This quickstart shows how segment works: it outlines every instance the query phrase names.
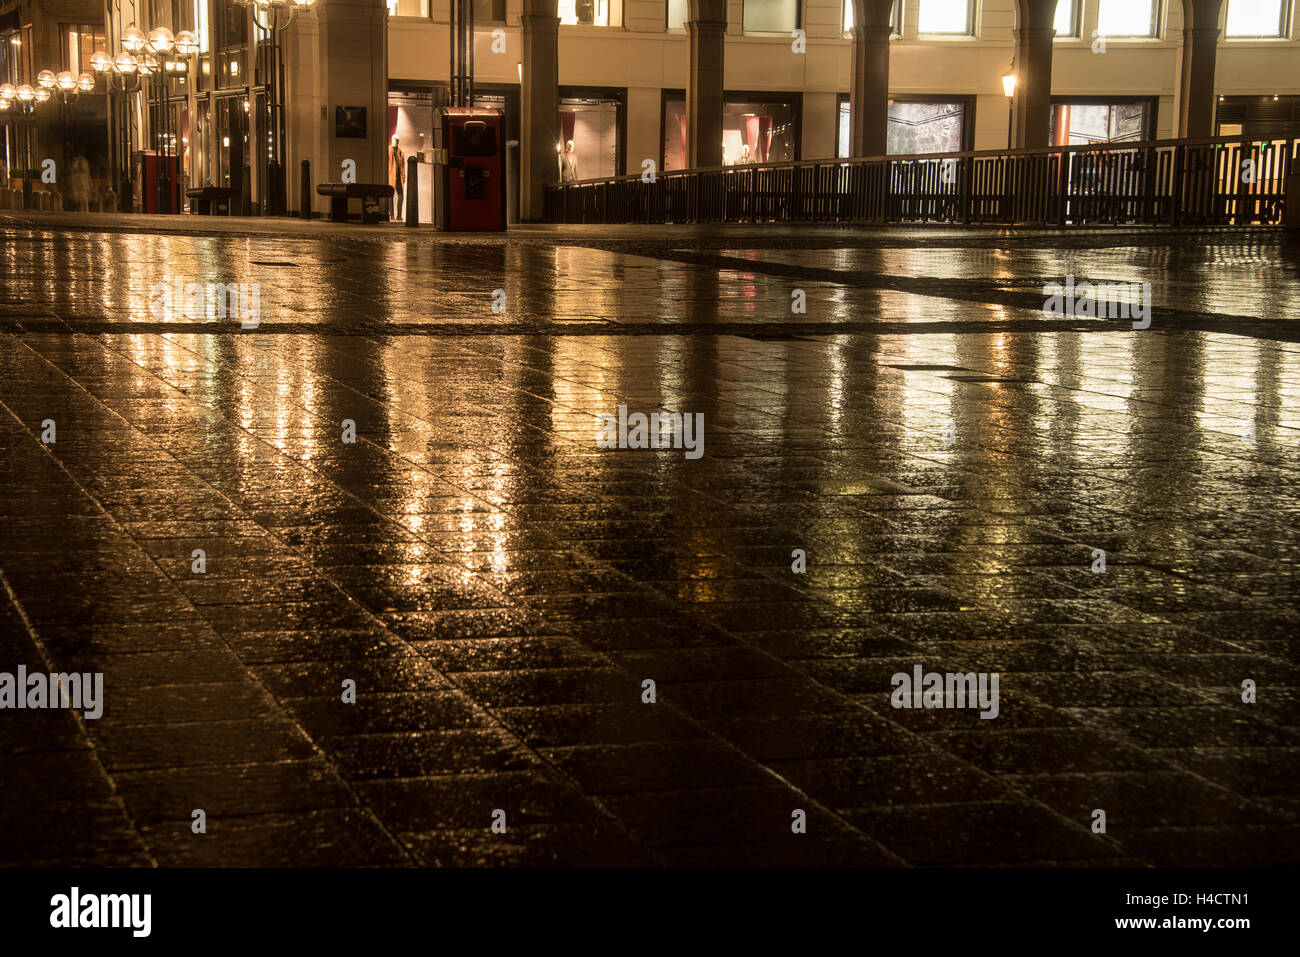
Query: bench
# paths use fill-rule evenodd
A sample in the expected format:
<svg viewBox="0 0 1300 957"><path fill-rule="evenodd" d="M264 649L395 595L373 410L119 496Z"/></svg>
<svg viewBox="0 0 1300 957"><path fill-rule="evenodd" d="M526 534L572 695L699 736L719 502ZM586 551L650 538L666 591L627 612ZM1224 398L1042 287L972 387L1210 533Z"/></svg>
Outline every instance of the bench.
<svg viewBox="0 0 1300 957"><path fill-rule="evenodd" d="M381 222L382 218L379 199L391 199L395 192L393 186L386 184L360 183L319 183L317 187L317 194L330 197L330 222L348 222L348 203L350 199L360 199L362 203L361 221L368 224Z"/></svg>
<svg viewBox="0 0 1300 957"><path fill-rule="evenodd" d="M235 189L226 187L205 186L186 189L186 195L191 201L191 210L201 215L211 215L215 213L216 208L220 206L222 213L229 214L231 201L239 196L239 191Z"/></svg>

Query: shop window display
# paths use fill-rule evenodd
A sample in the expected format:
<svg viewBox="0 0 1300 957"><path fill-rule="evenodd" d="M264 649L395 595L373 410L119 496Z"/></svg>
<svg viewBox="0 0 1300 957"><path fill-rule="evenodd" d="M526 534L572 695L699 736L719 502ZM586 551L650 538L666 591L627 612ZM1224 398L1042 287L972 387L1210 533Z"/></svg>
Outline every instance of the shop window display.
<svg viewBox="0 0 1300 957"><path fill-rule="evenodd" d="M393 217L402 220L405 216L405 202L412 195L409 186L405 181L407 157L416 156L422 160L417 167L419 192L419 221L428 223L433 221L432 196L432 167L427 161L427 150L431 149L434 115L432 95L425 93L390 93L388 100L388 154L386 163L388 182L396 187L399 178L403 188L402 203L399 209L395 195Z"/></svg>
<svg viewBox="0 0 1300 957"><path fill-rule="evenodd" d="M1058 104L1053 104L1050 142L1056 145L1087 145L1117 142L1137 142L1148 138L1150 111L1148 103L1109 104L1105 103L1081 104Z"/></svg>
<svg viewBox="0 0 1300 957"><path fill-rule="evenodd" d="M618 175L617 160L618 152L617 131L618 102L613 100L573 97L560 99L559 125L560 140L557 144L558 170L560 182L570 182L586 179L609 177Z"/></svg>
<svg viewBox="0 0 1300 957"><path fill-rule="evenodd" d="M797 103L784 101L757 101L728 97L724 100L723 121L723 165L795 161L797 157ZM664 169L686 168L686 110L684 97L672 97L665 102L664 118Z"/></svg>
<svg viewBox="0 0 1300 957"><path fill-rule="evenodd" d="M964 149L967 118L965 104L960 102L921 102L894 100L889 103L887 126L887 154L896 155L959 152ZM851 117L849 100L843 99L839 103L837 147L837 156L845 158L850 156Z"/></svg>

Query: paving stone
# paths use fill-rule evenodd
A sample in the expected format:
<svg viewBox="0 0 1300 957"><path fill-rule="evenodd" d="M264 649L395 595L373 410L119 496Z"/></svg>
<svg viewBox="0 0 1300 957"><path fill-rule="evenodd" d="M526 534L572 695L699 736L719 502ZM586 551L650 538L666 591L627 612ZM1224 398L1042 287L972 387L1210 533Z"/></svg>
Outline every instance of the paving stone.
<svg viewBox="0 0 1300 957"><path fill-rule="evenodd" d="M69 866L1155 866L1284 864L1294 860L1300 805L1297 753L1300 426L1290 411L1300 390L1300 347L1286 322L1259 319L1300 306L1280 234L796 229L517 229L493 239L243 218L108 218L0 213L6 293L23 304L0 323L0 669L104 672L104 717L22 709L0 711L0 862ZM1036 289L1081 272L1160 276L1158 330L1043 316ZM258 330L139 315L140 290L164 276L211 276L213 264L264 286ZM597 416L619 409L702 413L705 455L599 448ZM894 676L923 670L999 673L999 717L970 708L893 708ZM487 318L484 256L522 290L510 315ZM819 275L818 314L787 316L781 296L802 268ZM49 284L50 261L77 262L77 283ZM1107 835L1088 829L1094 807L1109 811ZM192 808L209 812L207 835L190 831ZM40 422L53 417L58 441L40 442ZM807 834L791 831L792 810L807 811ZM493 809L507 812L506 834L490 829ZM300 263L272 277L258 261ZM356 422L358 442L342 442L342 419ZM1243 679L1256 681L1256 704L1241 701Z"/></svg>

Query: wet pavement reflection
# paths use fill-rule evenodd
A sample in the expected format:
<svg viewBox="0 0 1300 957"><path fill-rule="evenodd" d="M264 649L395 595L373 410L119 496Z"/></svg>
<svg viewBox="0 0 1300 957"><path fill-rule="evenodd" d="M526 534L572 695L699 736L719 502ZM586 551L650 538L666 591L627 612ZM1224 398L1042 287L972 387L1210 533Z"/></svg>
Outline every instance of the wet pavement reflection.
<svg viewBox="0 0 1300 957"><path fill-rule="evenodd" d="M0 586L0 669L104 673L104 715L16 709L0 713L0 863L170 865L603 865L1280 864L1300 857L1296 647L1300 544L1300 298L1295 249L1274 232L1059 235L956 231L521 231L505 240L408 238L396 230L137 232L0 219ZM1044 316L1042 286L1067 276L1153 284L1152 325ZM997 720L969 708L896 708L894 675L923 672L1000 674ZM601 447L600 415L701 413L704 451ZM159 313L158 284L258 283L258 319ZM208 834L191 832L193 810L205 810Z"/></svg>

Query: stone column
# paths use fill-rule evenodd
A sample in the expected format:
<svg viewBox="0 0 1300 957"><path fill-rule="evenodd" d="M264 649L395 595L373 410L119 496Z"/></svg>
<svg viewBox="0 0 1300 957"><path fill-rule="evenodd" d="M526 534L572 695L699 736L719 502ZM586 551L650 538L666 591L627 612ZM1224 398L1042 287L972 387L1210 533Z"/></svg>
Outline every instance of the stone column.
<svg viewBox="0 0 1300 957"><path fill-rule="evenodd" d="M387 8L385 0L319 0L314 6L318 23L318 71L320 79L320 104L325 109L320 120L322 130L320 163L312 165L315 182L339 182L342 172L343 160L355 161L357 182L387 183L385 151L387 133ZM366 107L366 138L336 137L335 123L337 107Z"/></svg>
<svg viewBox="0 0 1300 957"><path fill-rule="evenodd" d="M889 23L891 0L854 0L853 55L853 72L850 93L850 131L851 155L855 157L886 155L889 88L889 48L891 29Z"/></svg>
<svg viewBox="0 0 1300 957"><path fill-rule="evenodd" d="M1015 70L1017 81L1013 105L1014 123L1013 146L1017 148L1040 148L1050 145L1052 59L1056 0L1019 0L1020 27L1015 31L1016 47Z"/></svg>
<svg viewBox="0 0 1300 957"><path fill-rule="evenodd" d="M722 162L724 70L724 55L726 24L726 0L688 0L689 72L686 91L687 127L687 166L691 168L720 166Z"/></svg>
<svg viewBox="0 0 1300 957"><path fill-rule="evenodd" d="M1215 108L1215 78L1219 16L1222 0L1183 0L1184 24L1180 54L1180 69L1177 108L1178 115L1177 136L1181 138L1209 137L1213 135Z"/></svg>
<svg viewBox="0 0 1300 957"><path fill-rule="evenodd" d="M544 215L545 186L558 182L557 146L558 136L558 25L557 0L524 0L522 22L522 56L520 177L521 181L520 218L525 221L541 221Z"/></svg>

